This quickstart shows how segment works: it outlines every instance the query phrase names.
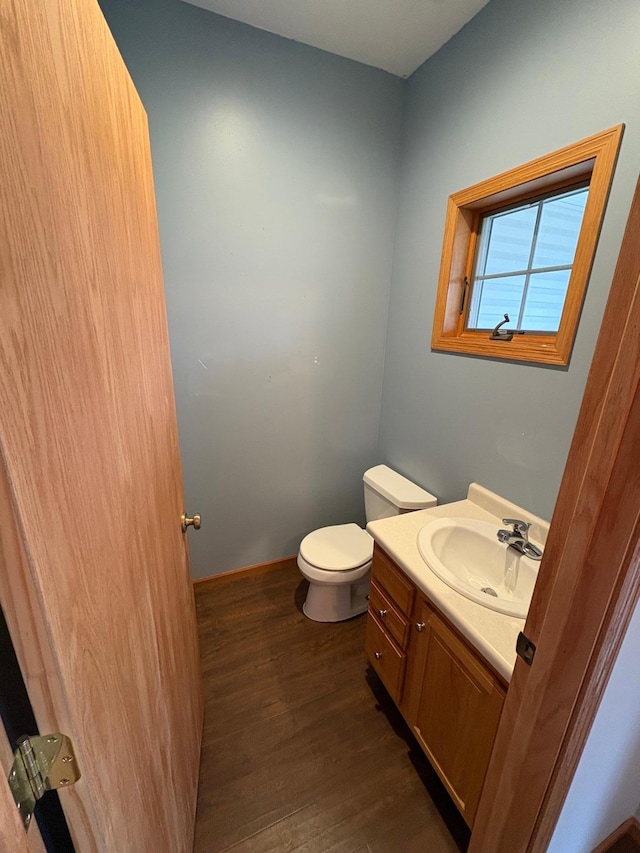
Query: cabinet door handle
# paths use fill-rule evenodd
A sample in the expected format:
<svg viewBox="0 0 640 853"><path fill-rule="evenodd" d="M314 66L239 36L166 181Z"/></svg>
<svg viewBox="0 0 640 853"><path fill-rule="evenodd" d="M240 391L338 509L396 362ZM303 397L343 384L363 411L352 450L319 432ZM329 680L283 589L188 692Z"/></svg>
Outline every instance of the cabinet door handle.
<svg viewBox="0 0 640 853"><path fill-rule="evenodd" d="M380 660L382 656L382 653L377 651L374 654L374 656L376 660Z"/></svg>
<svg viewBox="0 0 640 853"><path fill-rule="evenodd" d="M383 619L384 618L385 618L387 614L387 610L385 609L380 609L376 612L378 612L378 616Z"/></svg>
<svg viewBox="0 0 640 853"><path fill-rule="evenodd" d="M418 622L415 626L417 631L419 632L423 632L424 631L426 627L426 623L422 622Z"/></svg>

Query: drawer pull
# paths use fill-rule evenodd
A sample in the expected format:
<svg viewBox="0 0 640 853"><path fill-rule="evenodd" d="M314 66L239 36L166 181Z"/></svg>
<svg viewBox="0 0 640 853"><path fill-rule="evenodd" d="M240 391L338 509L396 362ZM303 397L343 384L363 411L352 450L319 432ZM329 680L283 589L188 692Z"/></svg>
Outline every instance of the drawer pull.
<svg viewBox="0 0 640 853"><path fill-rule="evenodd" d="M426 627L426 623L422 622L418 622L415 626L417 631L419 632L423 632L424 631Z"/></svg>
<svg viewBox="0 0 640 853"><path fill-rule="evenodd" d="M374 654L374 656L376 660L380 660L382 657L382 653L377 651Z"/></svg>
<svg viewBox="0 0 640 853"><path fill-rule="evenodd" d="M377 612L379 617L382 619L384 619L385 618L387 614L387 610L385 609L379 609Z"/></svg>

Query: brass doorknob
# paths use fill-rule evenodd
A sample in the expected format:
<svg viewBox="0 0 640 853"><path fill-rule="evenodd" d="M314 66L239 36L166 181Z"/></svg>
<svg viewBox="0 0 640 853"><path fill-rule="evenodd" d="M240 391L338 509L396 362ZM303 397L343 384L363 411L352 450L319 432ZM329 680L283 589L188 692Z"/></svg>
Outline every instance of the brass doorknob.
<svg viewBox="0 0 640 853"><path fill-rule="evenodd" d="M201 517L198 513L192 517L188 517L184 512L181 517L181 524L182 532L186 532L186 531L189 526L193 526L195 530L199 530L201 526Z"/></svg>

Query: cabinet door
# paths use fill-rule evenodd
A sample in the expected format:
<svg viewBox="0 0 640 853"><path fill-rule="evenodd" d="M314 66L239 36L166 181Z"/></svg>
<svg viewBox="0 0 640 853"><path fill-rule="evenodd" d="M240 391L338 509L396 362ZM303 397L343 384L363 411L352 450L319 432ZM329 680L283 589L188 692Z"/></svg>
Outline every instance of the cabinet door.
<svg viewBox="0 0 640 853"><path fill-rule="evenodd" d="M416 609L418 621L424 623L424 630L411 640L417 665L412 668L413 686L418 698L412 723L415 734L469 826L473 823L504 699L504 690L495 677L439 617L423 602Z"/></svg>

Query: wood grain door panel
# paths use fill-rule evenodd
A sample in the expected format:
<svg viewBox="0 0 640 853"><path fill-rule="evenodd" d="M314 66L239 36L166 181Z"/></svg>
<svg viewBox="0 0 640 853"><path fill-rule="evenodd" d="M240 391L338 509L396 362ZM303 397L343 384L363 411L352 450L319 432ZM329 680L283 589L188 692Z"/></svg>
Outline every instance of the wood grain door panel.
<svg viewBox="0 0 640 853"><path fill-rule="evenodd" d="M186 542L179 525L184 506L146 115L98 7L93 0L64 0L41 4L14 0L4 5L0 31L0 67L3 107L0 113L0 227L2 234L0 296L0 521L2 532L0 597L41 730L63 730L74 739L83 779L61 797L78 850L186 851L191 849L200 743L202 707L192 590Z"/></svg>

